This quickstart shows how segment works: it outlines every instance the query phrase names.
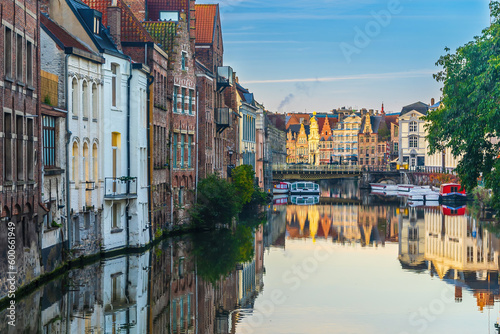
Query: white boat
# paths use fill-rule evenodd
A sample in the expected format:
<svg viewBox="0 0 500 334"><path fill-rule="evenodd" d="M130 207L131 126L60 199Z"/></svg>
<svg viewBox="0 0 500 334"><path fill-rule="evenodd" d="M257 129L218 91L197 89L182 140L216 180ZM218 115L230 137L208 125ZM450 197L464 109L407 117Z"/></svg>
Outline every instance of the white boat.
<svg viewBox="0 0 500 334"><path fill-rule="evenodd" d="M396 191L397 189L397 185L382 183L370 183L370 184L372 191Z"/></svg>
<svg viewBox="0 0 500 334"><path fill-rule="evenodd" d="M408 193L404 194L404 196L408 197L409 200L413 200L413 201L417 200L430 201L435 201L439 200L439 193L438 193L434 191L430 190L430 188L422 188L420 189L413 189L408 192Z"/></svg>
<svg viewBox="0 0 500 334"><path fill-rule="evenodd" d="M319 185L315 183L311 182L303 181L298 181L300 182L295 182L291 184L290 189L290 193L294 195L319 195L320 192Z"/></svg>
<svg viewBox="0 0 500 334"><path fill-rule="evenodd" d="M290 183L286 182L281 182L273 184L273 194L288 194L290 190Z"/></svg>
<svg viewBox="0 0 500 334"><path fill-rule="evenodd" d="M297 195L292 195L291 198L291 202L292 204L301 205L314 205L319 203L320 196L318 195L303 196Z"/></svg>

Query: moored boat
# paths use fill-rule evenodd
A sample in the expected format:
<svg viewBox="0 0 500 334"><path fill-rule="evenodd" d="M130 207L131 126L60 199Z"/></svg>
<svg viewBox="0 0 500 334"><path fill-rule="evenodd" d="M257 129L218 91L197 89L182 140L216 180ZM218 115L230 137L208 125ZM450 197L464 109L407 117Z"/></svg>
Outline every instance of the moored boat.
<svg viewBox="0 0 500 334"><path fill-rule="evenodd" d="M291 184L290 189L290 193L294 195L319 195L320 192L319 185L315 183L306 181L298 181L300 182L295 182Z"/></svg>
<svg viewBox="0 0 500 334"><path fill-rule="evenodd" d="M290 183L286 182L281 182L273 184L273 194L288 194L290 190Z"/></svg>
<svg viewBox="0 0 500 334"><path fill-rule="evenodd" d="M319 203L320 196L318 195L303 196L297 195L292 195L291 198L291 202L292 204L301 205L314 205Z"/></svg>
<svg viewBox="0 0 500 334"><path fill-rule="evenodd" d="M443 201L462 201L467 199L467 195L465 189L460 187L462 186L461 185L456 183L450 183L446 184L442 184L440 188L440 200Z"/></svg>
<svg viewBox="0 0 500 334"><path fill-rule="evenodd" d="M397 189L397 185L384 183L370 183L371 190L374 191L396 191Z"/></svg>
<svg viewBox="0 0 500 334"><path fill-rule="evenodd" d="M285 195L282 194L278 195L273 196L273 205L286 205L288 202L288 195L284 194Z"/></svg>

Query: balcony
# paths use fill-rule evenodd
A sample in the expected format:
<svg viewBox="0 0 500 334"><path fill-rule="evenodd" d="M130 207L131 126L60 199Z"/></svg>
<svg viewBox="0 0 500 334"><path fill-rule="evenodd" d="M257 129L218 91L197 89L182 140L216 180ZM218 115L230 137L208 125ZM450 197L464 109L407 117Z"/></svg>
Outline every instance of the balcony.
<svg viewBox="0 0 500 334"><path fill-rule="evenodd" d="M217 108L215 111L214 115L218 133L222 132L224 129L230 126L230 117L231 109L229 108Z"/></svg>
<svg viewBox="0 0 500 334"><path fill-rule="evenodd" d="M104 196L105 200L113 200L132 199L137 198L137 177L105 177L105 194Z"/></svg>
<svg viewBox="0 0 500 334"><path fill-rule="evenodd" d="M219 91L223 91L224 89L233 85L233 69L229 66L223 66L217 68L217 90Z"/></svg>

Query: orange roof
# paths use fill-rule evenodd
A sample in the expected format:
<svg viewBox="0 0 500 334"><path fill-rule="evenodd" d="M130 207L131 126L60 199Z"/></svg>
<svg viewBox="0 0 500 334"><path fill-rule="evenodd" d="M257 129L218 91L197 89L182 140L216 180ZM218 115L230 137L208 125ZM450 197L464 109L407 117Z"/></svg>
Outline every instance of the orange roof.
<svg viewBox="0 0 500 334"><path fill-rule="evenodd" d="M196 43L203 44L209 44L213 43L215 22L216 22L216 17L218 14L218 4L195 4L196 26Z"/></svg>

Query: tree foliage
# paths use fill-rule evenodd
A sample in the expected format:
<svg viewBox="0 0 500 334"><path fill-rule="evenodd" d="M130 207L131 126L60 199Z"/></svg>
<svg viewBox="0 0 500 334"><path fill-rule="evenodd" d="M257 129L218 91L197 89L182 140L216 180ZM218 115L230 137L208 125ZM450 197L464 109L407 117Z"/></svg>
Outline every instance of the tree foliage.
<svg viewBox="0 0 500 334"><path fill-rule="evenodd" d="M481 35L474 37L474 40L458 48L455 53L450 53L450 49L446 48L446 54L440 57L435 65L443 67L441 71L434 75L435 80L444 84L443 90L442 106L426 115L428 134L427 138L430 146L431 154L444 149L449 149L455 157L461 156L461 160L456 168L463 186L470 192L477 186L477 180L482 173L486 187L493 189L496 203L500 203L500 162L498 158L500 146L497 139L500 135L500 24L498 20L500 13L500 3L494 0L491 4L492 25L483 30Z"/></svg>
<svg viewBox="0 0 500 334"><path fill-rule="evenodd" d="M233 169L231 174L236 192L239 197L242 206L250 202L251 199L254 192L254 182L253 182L255 174L251 165L245 165L241 165Z"/></svg>

